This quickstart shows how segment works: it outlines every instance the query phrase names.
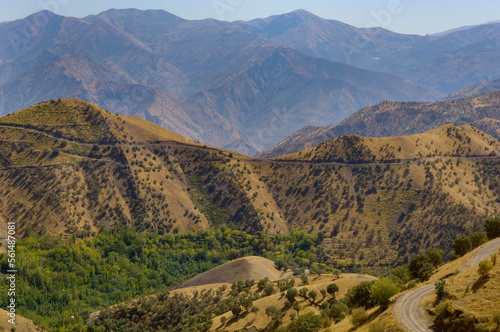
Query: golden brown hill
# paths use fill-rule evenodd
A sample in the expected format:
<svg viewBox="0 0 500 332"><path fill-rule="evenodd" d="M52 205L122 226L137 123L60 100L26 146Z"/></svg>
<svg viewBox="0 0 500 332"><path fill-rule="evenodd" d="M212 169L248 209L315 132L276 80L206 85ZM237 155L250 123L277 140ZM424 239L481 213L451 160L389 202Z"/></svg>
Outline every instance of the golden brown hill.
<svg viewBox="0 0 500 332"><path fill-rule="evenodd" d="M280 278L282 274L282 272L276 269L273 261L262 257L254 256L249 256L232 261L224 264L200 274L193 278L184 282L175 288L184 288L210 284L227 283L231 284L239 281L252 280L258 281L267 277L270 280L276 280Z"/></svg>
<svg viewBox="0 0 500 332"><path fill-rule="evenodd" d="M498 141L469 126L457 127L449 125L427 133L406 137L372 139L350 136L329 142L288 160L262 160L198 144L143 120L131 117L113 115L87 103L74 100L48 102L0 119L0 188L0 222L16 221L20 235L31 229L35 232L80 237L90 236L101 228L119 225L135 226L142 231L154 231L160 234L195 231L224 225L250 232L283 233L295 229L320 234L316 244L317 254L323 261L344 269L364 268L369 269L402 262L406 256L434 246L448 248L457 235L481 229L483 219L500 211L500 160L492 155L498 152Z"/></svg>
<svg viewBox="0 0 500 332"><path fill-rule="evenodd" d="M424 157L478 157L497 156L500 151L500 142L496 139L470 125L456 126L451 123L422 134L417 134L404 136L378 137L342 136L336 139L322 143L313 148L279 158L279 160L294 160L333 161L347 163L366 163L378 161L386 161L414 160Z"/></svg>
<svg viewBox="0 0 500 332"><path fill-rule="evenodd" d="M23 317L18 315L16 315L15 325L11 324L7 322L8 317L8 312L3 309L0 309L0 315L2 318L0 321L0 331L5 331L28 332L39 332L43 331L34 324L32 320Z"/></svg>
<svg viewBox="0 0 500 332"><path fill-rule="evenodd" d="M92 314L88 324L94 328L104 325L114 326L116 331L121 330L132 330L137 327L144 331L167 330L196 325L205 327L207 331L239 331L247 329L260 331L273 330L270 316L266 314L266 310L273 306L278 310L282 319L281 326L288 326L292 320L291 314L296 316L298 310L301 316L308 313L321 314L321 305L333 298L325 292L329 284L335 283L339 289L336 293L337 300L344 297L349 290L363 282L369 282L377 279L368 275L345 273L336 277L331 275L309 276L307 285L303 285L300 276L294 276L275 281L266 281L265 286L249 281L230 284L212 284L178 289L168 292L162 292L113 306ZM308 292L314 291L318 296L313 300L308 296L296 295L295 306L286 305L287 298L281 294L280 287L288 289L294 287L298 290L306 287ZM245 302L249 304L236 318L231 309L238 302ZM326 295L321 294L322 289Z"/></svg>
<svg viewBox="0 0 500 332"><path fill-rule="evenodd" d="M0 126L20 127L46 133L55 137L85 143L109 143L114 142L129 143L136 142L140 143L160 141L173 141L195 145L193 141L171 131L140 118L133 116L119 115L113 114L93 104L76 99L60 99L36 104L28 108L5 116L0 119Z"/></svg>

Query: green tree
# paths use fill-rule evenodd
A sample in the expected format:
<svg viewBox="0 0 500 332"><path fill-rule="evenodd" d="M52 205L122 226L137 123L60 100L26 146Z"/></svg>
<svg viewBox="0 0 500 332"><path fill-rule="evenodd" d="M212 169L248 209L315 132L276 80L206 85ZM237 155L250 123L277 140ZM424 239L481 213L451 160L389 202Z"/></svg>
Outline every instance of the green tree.
<svg viewBox="0 0 500 332"><path fill-rule="evenodd" d="M431 263L436 267L437 267L442 263L445 252L446 251L436 248L431 248L426 253L429 258L430 263Z"/></svg>
<svg viewBox="0 0 500 332"><path fill-rule="evenodd" d="M418 279L421 281L425 281L429 279L435 269L434 265L430 261L429 257L426 255L416 255L411 258L408 265L408 269L411 275L414 279Z"/></svg>
<svg viewBox="0 0 500 332"><path fill-rule="evenodd" d="M336 322L338 322L347 317L350 309L349 308L346 304L340 301L331 305L328 311L328 316Z"/></svg>
<svg viewBox="0 0 500 332"><path fill-rule="evenodd" d="M302 285L308 285L309 283L307 275L304 273L302 273L300 277L301 277Z"/></svg>
<svg viewBox="0 0 500 332"><path fill-rule="evenodd" d="M408 283L411 279L411 275L407 267L405 266L398 266L391 270L390 275L400 280L402 285L404 285Z"/></svg>
<svg viewBox="0 0 500 332"><path fill-rule="evenodd" d="M237 317L239 316L242 311L242 309L240 305L235 305L231 307L231 310L234 316Z"/></svg>
<svg viewBox="0 0 500 332"><path fill-rule="evenodd" d="M445 293L446 281L444 280L439 280L434 283L435 285L435 292L439 299L443 298Z"/></svg>
<svg viewBox="0 0 500 332"><path fill-rule="evenodd" d="M367 309L374 307L377 303L371 298L370 293L371 288L375 281L365 281L350 289L347 293L345 297L346 304L350 307L353 308L359 307L363 307Z"/></svg>
<svg viewBox="0 0 500 332"><path fill-rule="evenodd" d="M305 288L301 288L299 291L299 295L306 299L307 299L307 296L308 288L304 287Z"/></svg>
<svg viewBox="0 0 500 332"><path fill-rule="evenodd" d="M289 303L293 303L295 300L295 298L298 294L298 290L295 288L291 288L287 290L286 296L287 300L291 302Z"/></svg>
<svg viewBox="0 0 500 332"><path fill-rule="evenodd" d="M493 265L491 261L492 260L487 259L482 261L481 261L478 266L478 274L479 274L481 278L486 278L489 274L489 272L493 269Z"/></svg>
<svg viewBox="0 0 500 332"><path fill-rule="evenodd" d="M485 221L485 228L487 235L489 239L494 239L498 237L500 237L500 217L496 217L494 218L490 218Z"/></svg>
<svg viewBox="0 0 500 332"><path fill-rule="evenodd" d="M387 306L389 303L389 299L395 294L399 293L400 289L398 286L387 278L381 278L374 283L370 290L370 294L371 298L375 300L380 306Z"/></svg>
<svg viewBox="0 0 500 332"><path fill-rule="evenodd" d="M339 290L339 288L337 284L333 283L327 286L327 290L328 294L330 294L334 299L335 297L335 292L336 294Z"/></svg>
<svg viewBox="0 0 500 332"><path fill-rule="evenodd" d="M454 242L452 246L455 251L458 255L462 256L469 252L471 248L472 244L470 238L467 236L463 235L463 236L458 237Z"/></svg>
<svg viewBox="0 0 500 332"><path fill-rule="evenodd" d="M250 311L248 310L253 306L253 302L250 298L246 298L241 301L242 306L244 307L246 311Z"/></svg>
<svg viewBox="0 0 500 332"><path fill-rule="evenodd" d="M473 247L476 248L480 246L488 241L488 237L486 233L484 232L475 232L470 235L471 242Z"/></svg>
<svg viewBox="0 0 500 332"><path fill-rule="evenodd" d="M310 292L309 290L308 296L312 304L313 303L314 303L316 299L317 295L317 292L315 290L311 290Z"/></svg>
<svg viewBox="0 0 500 332"><path fill-rule="evenodd" d="M307 314L299 316L299 317L290 323L287 327L285 331L288 332L317 332L321 329L323 322L323 318L311 312Z"/></svg>

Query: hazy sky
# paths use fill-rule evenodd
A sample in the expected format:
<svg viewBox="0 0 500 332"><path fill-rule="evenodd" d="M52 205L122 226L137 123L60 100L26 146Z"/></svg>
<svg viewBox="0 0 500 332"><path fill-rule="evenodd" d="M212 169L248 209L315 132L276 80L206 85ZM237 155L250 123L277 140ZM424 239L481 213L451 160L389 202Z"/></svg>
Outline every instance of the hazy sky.
<svg viewBox="0 0 500 332"><path fill-rule="evenodd" d="M150 0L0 0L0 21L8 21L24 17L43 9L48 9L60 15L80 17L98 13L111 8L162 9L187 19L194 19L213 18L231 21L238 20L245 20L285 13L298 9L305 9L324 18L338 20L359 27L364 27L377 25L396 32L422 34L434 33L466 25L473 25L500 20L500 0L494 0Z"/></svg>

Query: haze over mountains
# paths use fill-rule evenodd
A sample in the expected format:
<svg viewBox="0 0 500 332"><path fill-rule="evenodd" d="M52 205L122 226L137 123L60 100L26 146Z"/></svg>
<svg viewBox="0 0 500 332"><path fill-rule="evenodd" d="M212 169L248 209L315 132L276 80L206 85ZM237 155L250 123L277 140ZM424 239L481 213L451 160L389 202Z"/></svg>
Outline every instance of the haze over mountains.
<svg viewBox="0 0 500 332"><path fill-rule="evenodd" d="M431 101L441 98L446 94L488 78L500 77L498 50L499 24L491 24L436 37L403 35L380 29L360 29L335 21L324 20L305 11L298 11L279 16L245 22L225 22L213 20L188 21L163 11L110 10L100 14L80 19L60 16L44 11L22 20L0 24L0 115L15 111L40 101L55 98L74 97L94 102L111 111L139 116L201 142L251 154L270 148L306 125L322 126L339 122L357 110L386 100L405 101ZM369 40L350 57L352 40ZM465 62L474 64L466 67Z"/></svg>
<svg viewBox="0 0 500 332"><path fill-rule="evenodd" d="M405 102L385 102L362 109L338 124L321 127L306 126L300 130L270 149L258 154L259 157L272 158L300 151L317 145L340 136L348 134L375 137L380 137L415 134L424 132L448 123L454 123L459 125L472 124L492 136L500 139L500 90L484 94L448 101L429 103ZM463 94L467 95L471 91L476 91L481 88L474 88L464 89ZM496 85L496 81L492 81L492 85ZM482 88L488 90L482 83ZM457 97L463 92L457 92Z"/></svg>

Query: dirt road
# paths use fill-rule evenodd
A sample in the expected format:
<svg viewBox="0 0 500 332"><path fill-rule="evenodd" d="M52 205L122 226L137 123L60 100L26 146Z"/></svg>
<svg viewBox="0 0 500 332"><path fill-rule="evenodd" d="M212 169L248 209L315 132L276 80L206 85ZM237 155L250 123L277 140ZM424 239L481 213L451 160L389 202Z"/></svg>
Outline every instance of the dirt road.
<svg viewBox="0 0 500 332"><path fill-rule="evenodd" d="M423 308L423 300L434 291L435 287L433 283L429 283L419 287L399 297L395 304L394 309L399 325L407 331L424 332L431 332L432 319ZM459 268L461 272L477 264L483 260L488 258L495 252L500 249L500 237L483 246L473 257Z"/></svg>

